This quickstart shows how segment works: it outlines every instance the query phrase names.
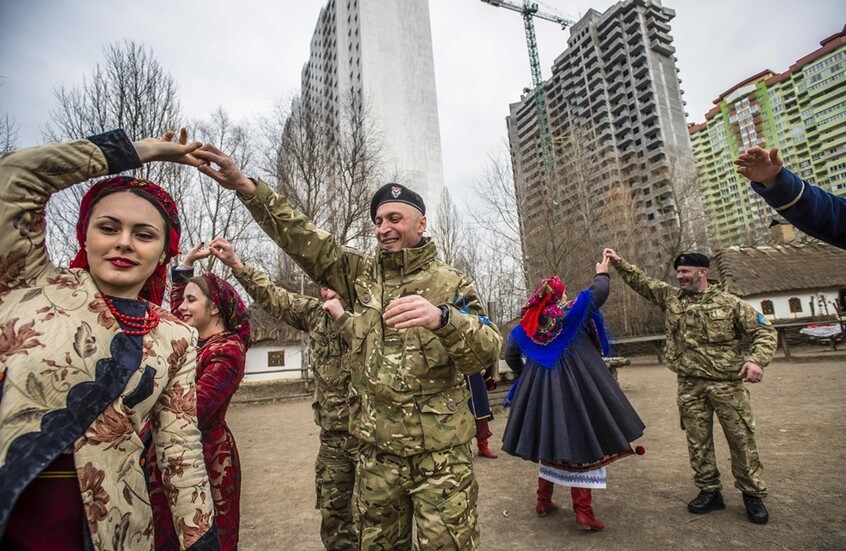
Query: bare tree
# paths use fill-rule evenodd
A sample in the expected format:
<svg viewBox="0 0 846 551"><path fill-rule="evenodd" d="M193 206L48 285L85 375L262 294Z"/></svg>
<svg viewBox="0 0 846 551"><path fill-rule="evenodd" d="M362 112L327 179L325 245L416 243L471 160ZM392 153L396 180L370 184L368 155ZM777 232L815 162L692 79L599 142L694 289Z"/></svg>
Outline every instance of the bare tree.
<svg viewBox="0 0 846 551"><path fill-rule="evenodd" d="M263 170L280 192L321 228L333 234L339 242L346 245L370 243L369 201L374 182L380 181L383 173L379 135L370 122L368 105L360 93L351 91L341 96L339 111L335 114L316 108L298 96L291 99L287 107L277 106L271 116L263 119L261 124L266 145L262 165Z"/></svg>
<svg viewBox="0 0 846 551"><path fill-rule="evenodd" d="M564 133L554 138L555 150L555 186L559 190L554 202L549 205L549 215L544 218L543 228L547 236L544 250L547 270L542 276L558 274L573 287L587 284L592 277L592 269L601 252L603 227L611 222L601 215L602 200L607 191L603 184L613 179L613 166L607 163L601 139L592 125L571 122Z"/></svg>
<svg viewBox="0 0 846 551"><path fill-rule="evenodd" d="M526 298L526 275L524 262L523 235L513 172L507 151L503 148L500 152L489 154L480 178L472 183L472 198L466 202L465 210L470 214L471 224L462 224L463 241L473 246L465 246L457 267L475 280L481 297L493 305L491 316L495 323L501 324L515 317Z"/></svg>
<svg viewBox="0 0 846 551"><path fill-rule="evenodd" d="M4 155L13 151L17 148L19 132L19 125L7 114L3 115L0 115L0 156Z"/></svg>
<svg viewBox="0 0 846 551"><path fill-rule="evenodd" d="M651 256L649 249L643 246L643 217L638 214L637 206L629 189L621 183L612 188L607 197L602 212L603 218L613 222L607 229L605 235L605 245L613 248L631 262L649 272L658 267L660 260ZM660 310L651 303L645 300L625 284L616 285L603 309L613 331L619 335L634 335L651 333L659 330L662 317Z"/></svg>
<svg viewBox="0 0 846 551"><path fill-rule="evenodd" d="M473 195L472 200L467 205L467 210L476 226L486 234L495 235L506 245L502 253L509 256L516 262L522 265L523 261L522 240L522 230L521 225L513 172L508 151L504 148L496 153L489 153L480 178L471 184Z"/></svg>
<svg viewBox="0 0 846 551"><path fill-rule="evenodd" d="M435 220L430 230L432 237L435 241L442 261L456 267L463 255L467 253L467 238L459 212L451 197L446 185L442 190L436 210Z"/></svg>
<svg viewBox="0 0 846 551"><path fill-rule="evenodd" d="M672 271L671 261L682 252L697 250L706 253L709 249L707 218L702 201L702 195L693 157L677 148L668 148L669 166L667 170L666 192L657 198L658 212L663 215L672 215L672 224L665 225L661 242L662 247L659 262L664 269L659 272L661 280L669 277Z"/></svg>
<svg viewBox="0 0 846 551"><path fill-rule="evenodd" d="M68 88L63 86L54 92L58 107L50 113L51 123L45 133L47 141L57 142L89 136L119 128L123 128L131 138L136 139L152 136L161 136L168 130L178 129L181 119L177 85L175 81L162 67L155 58L151 49L132 41L126 41L121 44L112 44L104 49L105 62L96 65L90 77L84 77L82 85ZM169 175L166 164L155 163L147 165L136 171L136 175L155 181Z"/></svg>
<svg viewBox="0 0 846 551"><path fill-rule="evenodd" d="M104 49L105 62L97 64L89 77L84 77L81 86L67 87L63 86L54 92L58 106L50 113L51 123L44 134L46 141L57 142L94 135L122 127L132 139L163 135L168 130L178 129L181 120L177 86L173 78L164 71L149 48L130 40L120 44L113 44ZM77 247L74 230L79 204L87 186L75 186L54 196L48 205L48 213L51 254L56 261L63 262L68 260ZM181 182L184 177L184 168L168 163L151 163L132 173L159 183Z"/></svg>

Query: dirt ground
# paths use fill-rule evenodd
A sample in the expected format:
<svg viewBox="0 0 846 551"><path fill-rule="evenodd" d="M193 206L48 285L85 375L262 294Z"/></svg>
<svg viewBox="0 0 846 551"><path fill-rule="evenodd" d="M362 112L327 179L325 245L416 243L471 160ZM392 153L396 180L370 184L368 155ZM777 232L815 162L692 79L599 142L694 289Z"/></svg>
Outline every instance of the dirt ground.
<svg viewBox="0 0 846 551"><path fill-rule="evenodd" d="M620 369L620 384L648 427L639 443L647 449L645 456L625 458L608 467L609 489L594 491L594 511L607 528L598 534L576 530L567 488L556 487L556 501L565 507L562 512L540 519L534 513L537 465L502 454L497 460L477 459L476 472L480 487L479 508L483 550L673 550L756 549L777 550L846 549L846 356L839 355L821 362L774 363L767 369L764 382L750 387L757 426L758 446L770 495L766 501L771 519L767 526L753 525L747 521L740 494L733 486L726 442L717 426L716 431L717 456L723 479L726 510L699 516L688 513L685 503L696 495L675 401L675 375L649 358L637 358L633 365ZM318 446L318 429L313 423L309 399L282 402L234 405L228 416L240 451L243 473L241 539L243 550L320 550L319 514L314 508L313 465ZM506 417L500 413L492 424L491 447L498 452Z"/></svg>

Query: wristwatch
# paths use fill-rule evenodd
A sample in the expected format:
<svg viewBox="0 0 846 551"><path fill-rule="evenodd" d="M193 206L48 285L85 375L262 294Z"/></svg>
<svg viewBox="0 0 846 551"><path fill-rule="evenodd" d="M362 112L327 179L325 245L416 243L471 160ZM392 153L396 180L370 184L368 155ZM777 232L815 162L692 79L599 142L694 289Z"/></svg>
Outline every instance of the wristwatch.
<svg viewBox="0 0 846 551"><path fill-rule="evenodd" d="M439 324L439 329L445 327L449 320L449 307L445 305L438 306L441 312Z"/></svg>

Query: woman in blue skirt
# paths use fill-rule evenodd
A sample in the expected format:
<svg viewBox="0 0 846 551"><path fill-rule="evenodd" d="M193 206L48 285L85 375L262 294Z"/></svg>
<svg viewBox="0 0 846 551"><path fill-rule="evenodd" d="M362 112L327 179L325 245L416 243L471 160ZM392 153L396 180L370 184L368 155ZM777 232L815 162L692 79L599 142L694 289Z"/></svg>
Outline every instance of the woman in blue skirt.
<svg viewBox="0 0 846 551"><path fill-rule="evenodd" d="M520 322L510 334L506 350L506 362L519 376L505 400L511 409L503 437L503 452L540 463L537 513L541 516L560 507L551 502L553 483L570 486L578 529L598 531L605 526L594 517L591 502L591 488L605 488L605 464L634 453L630 443L642 436L645 426L610 373L603 359L609 352L608 339L599 309L609 295L608 259L596 265L594 283L569 302L564 285L557 276L543 280L522 310Z"/></svg>

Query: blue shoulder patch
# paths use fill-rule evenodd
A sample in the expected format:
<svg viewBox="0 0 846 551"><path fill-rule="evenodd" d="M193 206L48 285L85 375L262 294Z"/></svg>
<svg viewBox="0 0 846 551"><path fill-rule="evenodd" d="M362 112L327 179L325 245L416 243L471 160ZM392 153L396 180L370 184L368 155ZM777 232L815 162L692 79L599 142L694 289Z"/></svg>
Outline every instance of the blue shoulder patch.
<svg viewBox="0 0 846 551"><path fill-rule="evenodd" d="M770 321L764 317L763 313L758 313L757 316L758 321L760 325L768 326L771 325Z"/></svg>

